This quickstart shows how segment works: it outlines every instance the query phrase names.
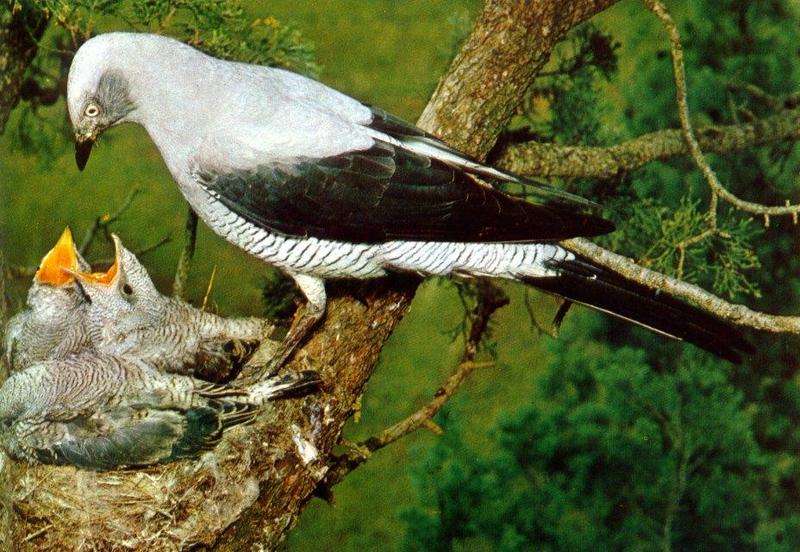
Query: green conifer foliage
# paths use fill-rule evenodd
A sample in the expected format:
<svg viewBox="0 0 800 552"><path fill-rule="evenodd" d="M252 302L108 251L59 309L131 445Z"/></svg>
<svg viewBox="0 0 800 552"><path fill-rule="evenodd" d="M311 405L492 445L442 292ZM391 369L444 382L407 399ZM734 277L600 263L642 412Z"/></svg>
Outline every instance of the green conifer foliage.
<svg viewBox="0 0 800 552"><path fill-rule="evenodd" d="M797 339L754 334L760 353L738 368L596 314L571 312L544 368L533 374L538 392L527 405L496 420L489 448L477 449L468 433L482 429L462 426L457 418L439 415L447 435L412 470L421 502L404 513L407 550L734 550L787 551L800 549L799 433L800 393L793 376L797 368ZM708 226L709 189L689 157L665 162L652 162L636 172L605 181L569 181L564 184L603 201L619 227L604 243L657 270L695 282L720 295L773 312L797 312L798 234L790 219L765 221L720 204L715 233L693 242ZM534 139L579 145L608 145L652 131L678 127L669 45L664 30L642 4L627 6L626 29L578 31L560 48L560 56L534 85L528 107L506 139ZM674 8L684 42L690 108L694 127L739 123L782 110L800 81L798 9L787 1L766 2L695 0ZM773 205L797 198L798 149L789 142L708 158L723 184L740 197ZM580 63L589 36L605 36L614 60L601 72L594 63ZM616 82L624 65L630 82Z"/></svg>

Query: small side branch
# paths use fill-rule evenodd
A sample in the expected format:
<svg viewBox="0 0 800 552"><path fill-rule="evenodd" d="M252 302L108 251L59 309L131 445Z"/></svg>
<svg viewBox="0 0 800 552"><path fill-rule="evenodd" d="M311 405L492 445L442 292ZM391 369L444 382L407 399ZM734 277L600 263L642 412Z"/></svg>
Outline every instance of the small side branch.
<svg viewBox="0 0 800 552"><path fill-rule="evenodd" d="M198 220L198 216L189 205L188 210L185 228L184 239L184 245L177 265L174 279L172 292L173 296L180 298L184 296L186 286L191 269L192 262L195 251Z"/></svg>
<svg viewBox="0 0 800 552"><path fill-rule="evenodd" d="M659 19L667 31L671 45L674 79L676 87L676 101L682 132L691 156L703 174L713 194L740 210L765 217L765 225L769 225L769 216L791 215L796 222L800 209L800 205L791 205L787 202L786 206L768 206L740 199L721 184L716 175L704 156L691 125L688 106L685 69L682 44L677 26L663 3L659 0L643 0L645 4Z"/></svg>
<svg viewBox="0 0 800 552"><path fill-rule="evenodd" d="M420 409L399 422L385 429L380 433L359 444L371 453L380 449L398 440L402 437L424 426L433 427L428 424L447 402L457 391L469 375L476 369L494 366L494 362L488 362L462 361L454 371L436 391L432 400Z"/></svg>
<svg viewBox="0 0 800 552"><path fill-rule="evenodd" d="M800 317L772 315L752 310L745 306L728 302L690 283L670 277L637 264L633 260L600 247L587 240L579 238L562 242L565 247L619 273L625 277L654 289L659 289L666 293L690 302L721 318L742 326L779 333L789 333L800 334Z"/></svg>
<svg viewBox="0 0 800 552"><path fill-rule="evenodd" d="M477 369L494 366L494 362L475 362L479 346L488 328L491 318L498 309L508 304L509 300L503 291L489 280L481 280L477 283L478 291L477 303L471 315L471 324L460 363L435 393L433 399L417 411L379 433L357 444L350 445L350 451L339 457L333 465L321 486L323 490L328 490L338 483L349 473L365 462L374 452L387 446L419 428L426 427L437 433L443 431L432 421L434 417L460 388L469 375Z"/></svg>

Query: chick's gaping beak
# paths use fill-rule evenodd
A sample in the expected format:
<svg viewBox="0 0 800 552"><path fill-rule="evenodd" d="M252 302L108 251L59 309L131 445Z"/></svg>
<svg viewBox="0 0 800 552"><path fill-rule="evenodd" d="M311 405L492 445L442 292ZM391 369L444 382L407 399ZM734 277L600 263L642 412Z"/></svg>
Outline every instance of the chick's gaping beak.
<svg viewBox="0 0 800 552"><path fill-rule="evenodd" d="M99 284L105 286L109 286L115 282L119 272L120 260L120 249L118 243L118 238L112 234L115 244L115 259L111 266L104 272L91 272L71 271L67 270L66 272L71 273L80 283L89 284Z"/></svg>
<svg viewBox="0 0 800 552"><path fill-rule="evenodd" d="M78 269L78 263L77 250L69 228L66 228L55 246L44 257L35 275L36 281L55 286L63 286L72 282L72 276L70 272Z"/></svg>
<svg viewBox="0 0 800 552"><path fill-rule="evenodd" d="M78 169L82 171L87 163L96 138L91 135L76 135L75 148L75 158Z"/></svg>

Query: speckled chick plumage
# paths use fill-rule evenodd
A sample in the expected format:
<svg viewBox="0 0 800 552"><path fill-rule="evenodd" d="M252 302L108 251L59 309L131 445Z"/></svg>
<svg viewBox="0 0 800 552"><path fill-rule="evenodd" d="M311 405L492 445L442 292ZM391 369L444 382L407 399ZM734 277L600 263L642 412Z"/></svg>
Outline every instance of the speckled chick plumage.
<svg viewBox="0 0 800 552"><path fill-rule="evenodd" d="M16 371L39 361L64 358L69 355L91 347L91 343L85 321L85 311L88 301L72 276L62 272L62 269L85 271L91 269L75 247L70 231L66 229L56 245L43 259L35 275L27 296L26 307L10 319L5 329L4 346L5 358L10 371Z"/></svg>
<svg viewBox="0 0 800 552"><path fill-rule="evenodd" d="M0 389L0 434L5 449L14 457L40 463L67 464L89 469L104 470L152 465L194 456L215 446L225 430L239 424L249 422L267 401L315 387L319 380L315 372L303 372L265 380L249 390L213 384L184 376L168 374L141 360L108 356L87 352L63 359L39 362L13 374Z"/></svg>
<svg viewBox="0 0 800 552"><path fill-rule="evenodd" d="M118 236L113 235L116 251L115 262L108 272L92 275L80 273L77 277L91 303L87 308L87 323L92 344L101 353L141 359L168 372L190 375L217 382L230 380L274 330L272 325L260 318L225 318L196 308L182 300L160 294L147 271L134 254L124 247Z"/></svg>

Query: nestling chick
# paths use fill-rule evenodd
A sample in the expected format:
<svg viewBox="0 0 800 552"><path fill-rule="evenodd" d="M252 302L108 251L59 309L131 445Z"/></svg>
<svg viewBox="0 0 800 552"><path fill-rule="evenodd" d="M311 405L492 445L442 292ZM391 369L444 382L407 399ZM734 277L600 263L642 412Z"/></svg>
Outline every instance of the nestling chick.
<svg viewBox="0 0 800 552"><path fill-rule="evenodd" d="M85 319L85 311L88 301L72 275L63 270L88 271L90 267L79 253L74 243L70 229L66 228L55 246L45 255L35 275L27 297L27 308L11 318L6 327L4 343L5 356L10 371L16 371L38 361L61 358L91 346Z"/></svg>
<svg viewBox="0 0 800 552"><path fill-rule="evenodd" d="M131 358L121 358L87 352L64 359L40 362L13 374L0 389L0 437L5 448L12 456L35 463L66 464L88 469L105 470L147 466L195 456L214 447L227 429L252 420L267 401L315 389L320 381L316 372L302 372L264 381L251 390L213 384L185 376L166 374L147 362Z"/></svg>
<svg viewBox="0 0 800 552"><path fill-rule="evenodd" d="M224 318L198 309L179 299L165 296L159 293L146 270L133 253L124 247L118 236L113 235L115 247L115 261L107 272L90 274L85 272L74 273L79 283L92 302L87 308L87 322L92 343L97 350L105 354L130 356L153 364L168 372L191 375L209 381L221 382L230 381L250 358L265 338L273 332L274 327L260 318Z"/></svg>

